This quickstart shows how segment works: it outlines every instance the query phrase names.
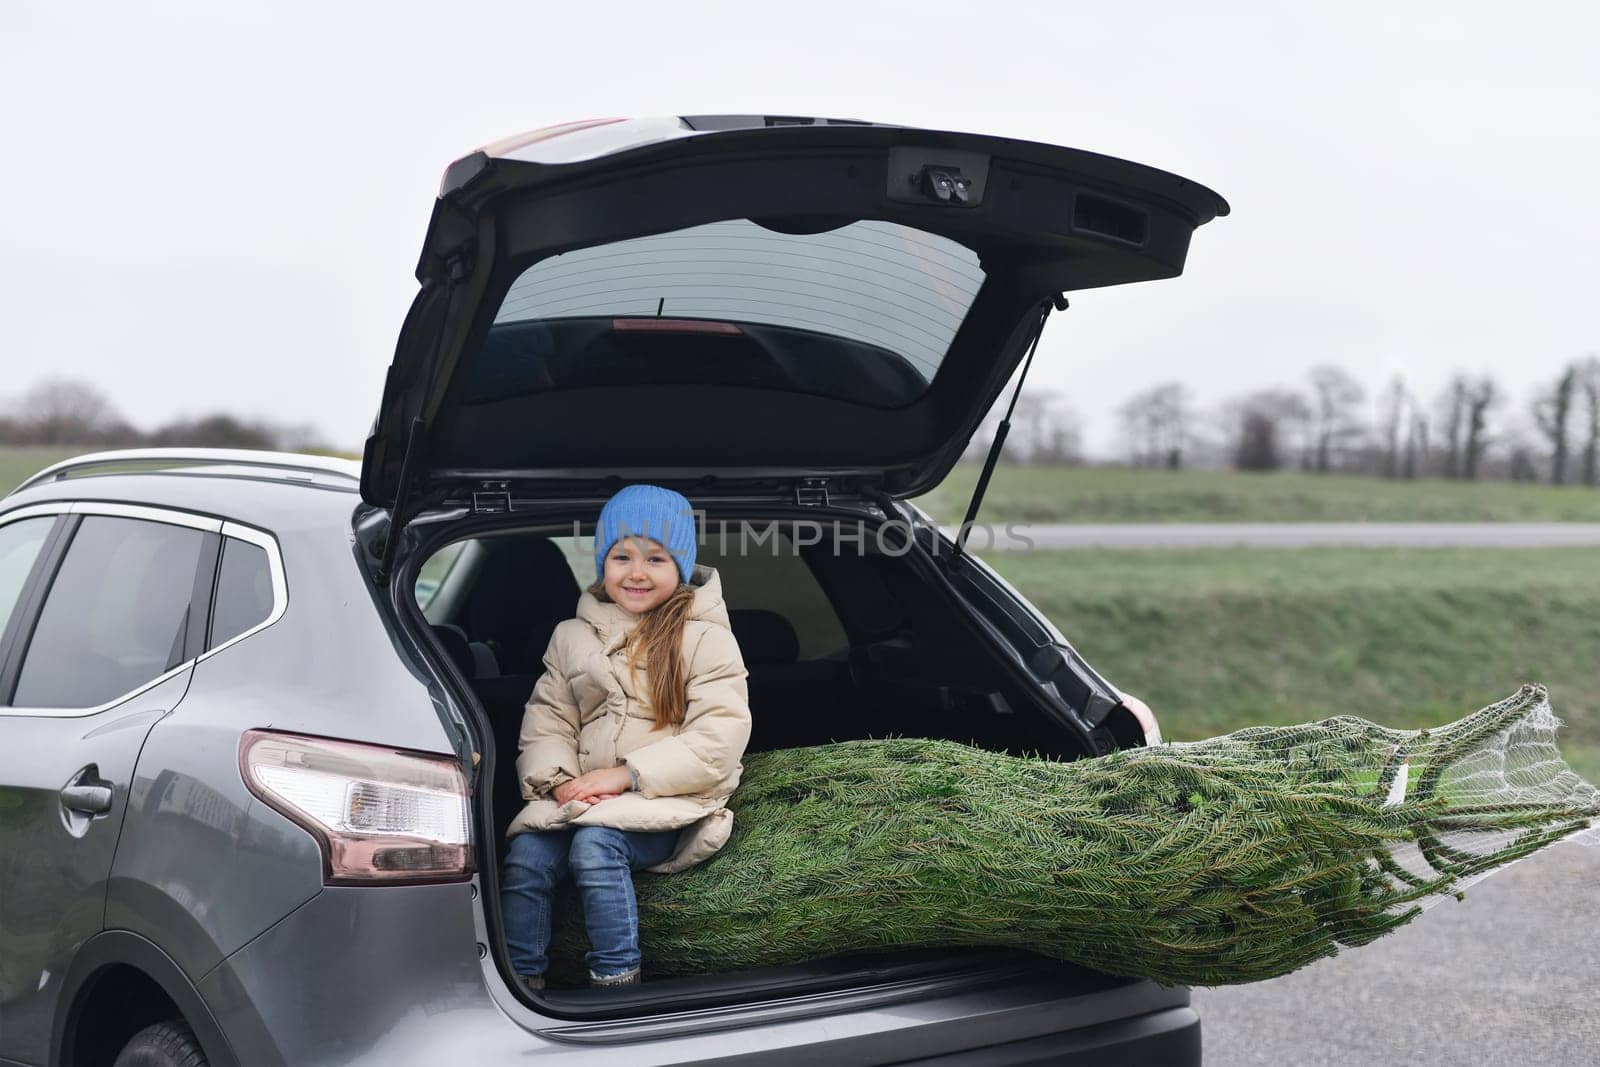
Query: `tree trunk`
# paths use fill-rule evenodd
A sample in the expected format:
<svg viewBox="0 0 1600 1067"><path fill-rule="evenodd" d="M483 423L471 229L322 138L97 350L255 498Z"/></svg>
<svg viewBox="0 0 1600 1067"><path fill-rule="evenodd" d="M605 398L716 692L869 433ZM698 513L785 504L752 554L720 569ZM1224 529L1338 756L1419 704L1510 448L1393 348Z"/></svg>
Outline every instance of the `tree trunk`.
<svg viewBox="0 0 1600 1067"><path fill-rule="evenodd" d="M1582 479L1584 485L1592 487L1600 484L1600 360L1590 359L1585 365L1583 371L1583 389L1587 427L1586 443L1583 455Z"/></svg>
<svg viewBox="0 0 1600 1067"><path fill-rule="evenodd" d="M1451 382L1450 404L1446 430L1447 465L1446 475L1453 479L1461 478L1463 474L1462 432L1466 405L1466 382L1459 376Z"/></svg>

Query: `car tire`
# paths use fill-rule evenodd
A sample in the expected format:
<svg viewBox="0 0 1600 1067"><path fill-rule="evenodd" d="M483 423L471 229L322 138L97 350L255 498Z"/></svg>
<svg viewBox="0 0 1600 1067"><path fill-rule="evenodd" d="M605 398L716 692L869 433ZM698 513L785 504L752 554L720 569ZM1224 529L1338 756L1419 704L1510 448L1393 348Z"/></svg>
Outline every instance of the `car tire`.
<svg viewBox="0 0 1600 1067"><path fill-rule="evenodd" d="M181 1021L168 1021L152 1025L138 1032L118 1054L113 1067L206 1067L208 1060L190 1028Z"/></svg>

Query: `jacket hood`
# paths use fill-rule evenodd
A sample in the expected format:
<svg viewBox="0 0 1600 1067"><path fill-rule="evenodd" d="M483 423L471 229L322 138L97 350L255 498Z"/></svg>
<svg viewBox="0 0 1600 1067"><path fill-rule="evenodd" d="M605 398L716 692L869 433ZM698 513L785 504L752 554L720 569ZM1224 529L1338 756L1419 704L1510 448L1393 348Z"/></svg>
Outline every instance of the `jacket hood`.
<svg viewBox="0 0 1600 1067"><path fill-rule="evenodd" d="M618 647L641 618L620 605L600 600L585 589L578 602L577 616L594 628L608 652ZM689 618L718 625L731 631L731 624L723 596L718 572L715 568L697 563L692 570L688 584L696 589Z"/></svg>

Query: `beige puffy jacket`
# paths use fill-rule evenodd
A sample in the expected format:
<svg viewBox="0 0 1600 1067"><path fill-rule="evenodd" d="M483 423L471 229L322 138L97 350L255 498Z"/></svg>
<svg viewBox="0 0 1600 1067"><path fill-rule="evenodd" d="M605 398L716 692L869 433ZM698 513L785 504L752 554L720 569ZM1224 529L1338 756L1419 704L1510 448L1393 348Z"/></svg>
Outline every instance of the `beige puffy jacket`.
<svg viewBox="0 0 1600 1067"><path fill-rule="evenodd" d="M577 616L557 625L543 659L545 669L526 704L516 768L526 804L510 825L507 834L590 825L650 831L684 828L673 855L649 871L672 872L694 865L716 852L727 841L733 822L725 804L739 782L751 725L744 661L732 632L716 569L697 564L689 578L696 590L682 638L687 680L686 718L678 726L655 729L645 665L631 677L622 643L640 618L617 604L603 602L585 590L578 603ZM550 794L555 787L585 772L627 764L637 773L639 788L591 805L576 800L559 805Z"/></svg>

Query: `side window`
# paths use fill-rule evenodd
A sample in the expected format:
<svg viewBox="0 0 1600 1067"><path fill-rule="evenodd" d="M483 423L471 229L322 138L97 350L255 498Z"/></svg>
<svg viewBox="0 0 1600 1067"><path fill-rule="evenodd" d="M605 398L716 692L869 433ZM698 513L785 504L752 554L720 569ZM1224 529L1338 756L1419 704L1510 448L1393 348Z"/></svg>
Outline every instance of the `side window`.
<svg viewBox="0 0 1600 1067"><path fill-rule="evenodd" d="M849 645L847 635L827 596L798 552L788 529L780 530L761 543L739 536L733 523L724 542L714 527L697 550L697 561L716 567L721 578L725 601L730 610L759 608L782 616L793 629L802 660L825 657ZM592 553L589 562L592 574Z"/></svg>
<svg viewBox="0 0 1600 1067"><path fill-rule="evenodd" d="M92 515L82 519L50 588L27 649L12 702L19 707L92 707L131 691L181 663L192 589L204 535L197 529L144 520Z"/></svg>
<svg viewBox="0 0 1600 1067"><path fill-rule="evenodd" d="M21 594L23 586L55 520L55 516L38 516L0 526L0 632L3 632Z"/></svg>
<svg viewBox="0 0 1600 1067"><path fill-rule="evenodd" d="M419 607L426 613L468 542L464 540L447 545L429 557L420 569L415 585L414 594ZM430 617L431 622L446 621L441 619L437 620Z"/></svg>
<svg viewBox="0 0 1600 1067"><path fill-rule="evenodd" d="M229 536L225 541L218 575L208 648L215 647L265 621L271 614L274 604L270 567L267 552L260 546Z"/></svg>

